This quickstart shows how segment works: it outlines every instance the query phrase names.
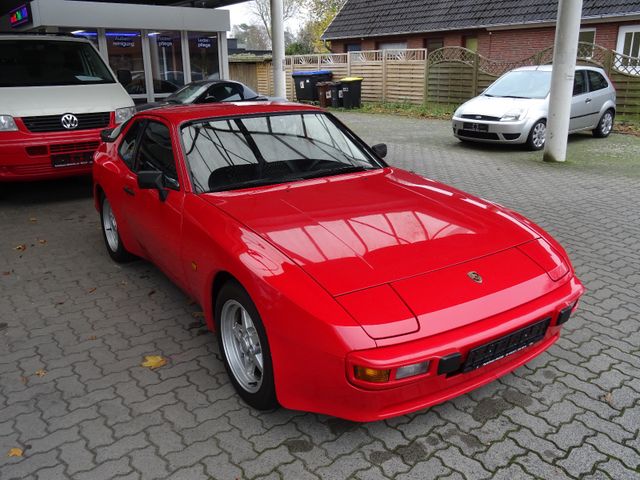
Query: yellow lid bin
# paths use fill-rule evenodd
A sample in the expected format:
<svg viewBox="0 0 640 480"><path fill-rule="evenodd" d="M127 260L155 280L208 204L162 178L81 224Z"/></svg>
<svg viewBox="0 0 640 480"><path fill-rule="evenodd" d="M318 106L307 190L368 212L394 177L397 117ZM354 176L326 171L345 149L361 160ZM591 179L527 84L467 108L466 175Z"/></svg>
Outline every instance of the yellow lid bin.
<svg viewBox="0 0 640 480"><path fill-rule="evenodd" d="M351 82L362 81L365 79L361 77L346 77L339 80L342 82Z"/></svg>

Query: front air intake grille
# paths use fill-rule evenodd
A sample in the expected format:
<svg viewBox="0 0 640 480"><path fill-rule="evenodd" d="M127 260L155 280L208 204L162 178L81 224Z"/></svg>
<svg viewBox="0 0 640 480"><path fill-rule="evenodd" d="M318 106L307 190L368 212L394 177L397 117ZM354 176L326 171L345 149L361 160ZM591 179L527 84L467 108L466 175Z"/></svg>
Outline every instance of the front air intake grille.
<svg viewBox="0 0 640 480"><path fill-rule="evenodd" d="M499 140L499 136L495 133L475 131L469 130L459 130L457 135L470 138L490 140Z"/></svg>
<svg viewBox="0 0 640 480"><path fill-rule="evenodd" d="M67 129L62 126L62 118L64 114L43 116L22 117L22 120L28 130L35 133L85 130L93 129L106 128L109 126L111 114L110 112L100 112L98 113L74 114L78 121L78 126L73 129Z"/></svg>
<svg viewBox="0 0 640 480"><path fill-rule="evenodd" d="M460 118L469 119L487 121L500 121L500 117L489 116L485 115L464 114Z"/></svg>

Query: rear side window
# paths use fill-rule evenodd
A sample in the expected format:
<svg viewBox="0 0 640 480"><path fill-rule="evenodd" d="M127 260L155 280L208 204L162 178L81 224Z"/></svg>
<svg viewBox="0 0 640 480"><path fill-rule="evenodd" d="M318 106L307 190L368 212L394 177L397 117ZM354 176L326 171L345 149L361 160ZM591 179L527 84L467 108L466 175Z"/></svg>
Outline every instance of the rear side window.
<svg viewBox="0 0 640 480"><path fill-rule="evenodd" d="M607 88L609 86L607 80L599 72L589 70L588 74L591 91L595 91Z"/></svg>
<svg viewBox="0 0 640 480"><path fill-rule="evenodd" d="M244 99L242 89L238 84L215 84L208 89L203 102L209 103L214 102L225 102L240 101Z"/></svg>
<svg viewBox="0 0 640 480"><path fill-rule="evenodd" d="M161 123L149 120L140 140L138 167L137 171L150 170L157 170L162 172L171 183L167 186L177 186L177 172L171 142L170 132L167 126Z"/></svg>
<svg viewBox="0 0 640 480"><path fill-rule="evenodd" d="M587 87L585 73L584 71L576 71L575 74L574 87L573 96L581 95L587 92Z"/></svg>
<svg viewBox="0 0 640 480"><path fill-rule="evenodd" d="M142 121L138 120L132 124L130 128L128 129L118 150L121 158L130 170L134 170L135 151Z"/></svg>

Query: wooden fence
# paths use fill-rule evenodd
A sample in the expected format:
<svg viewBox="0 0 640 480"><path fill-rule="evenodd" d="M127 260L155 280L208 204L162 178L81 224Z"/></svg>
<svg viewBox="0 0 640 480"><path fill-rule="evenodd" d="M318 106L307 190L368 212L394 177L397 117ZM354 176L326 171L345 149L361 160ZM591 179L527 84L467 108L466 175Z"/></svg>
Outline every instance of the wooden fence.
<svg viewBox="0 0 640 480"><path fill-rule="evenodd" d="M459 104L479 94L502 74L519 66L550 64L554 55L552 46L518 62L506 62L488 59L470 50L459 47L447 47L430 52L422 49L364 51L338 54L286 56L284 67L287 79L287 97L295 99L295 88L291 75L294 71L331 70L337 79L347 76L360 76L364 78L362 95L365 102L389 102ZM624 116L640 118L640 59L625 56L599 46L590 44L580 44L578 55L579 63L599 66L605 69L615 85L618 93L618 112ZM273 79L271 62L256 64L258 92L273 95Z"/></svg>

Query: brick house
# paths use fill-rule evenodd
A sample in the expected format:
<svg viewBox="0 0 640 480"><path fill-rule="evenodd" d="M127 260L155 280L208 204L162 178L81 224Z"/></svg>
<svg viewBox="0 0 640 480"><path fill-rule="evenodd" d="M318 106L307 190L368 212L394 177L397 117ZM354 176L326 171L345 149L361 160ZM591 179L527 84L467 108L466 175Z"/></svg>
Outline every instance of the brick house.
<svg viewBox="0 0 640 480"><path fill-rule="evenodd" d="M342 53L351 51L401 48L425 48L432 50L446 46L458 46L470 48L489 58L510 61L517 61L553 45L558 2L539 0L404 0L348 0L321 38L330 42L333 53ZM583 15L580 41L595 44L634 57L640 57L640 0L584 0Z"/></svg>

